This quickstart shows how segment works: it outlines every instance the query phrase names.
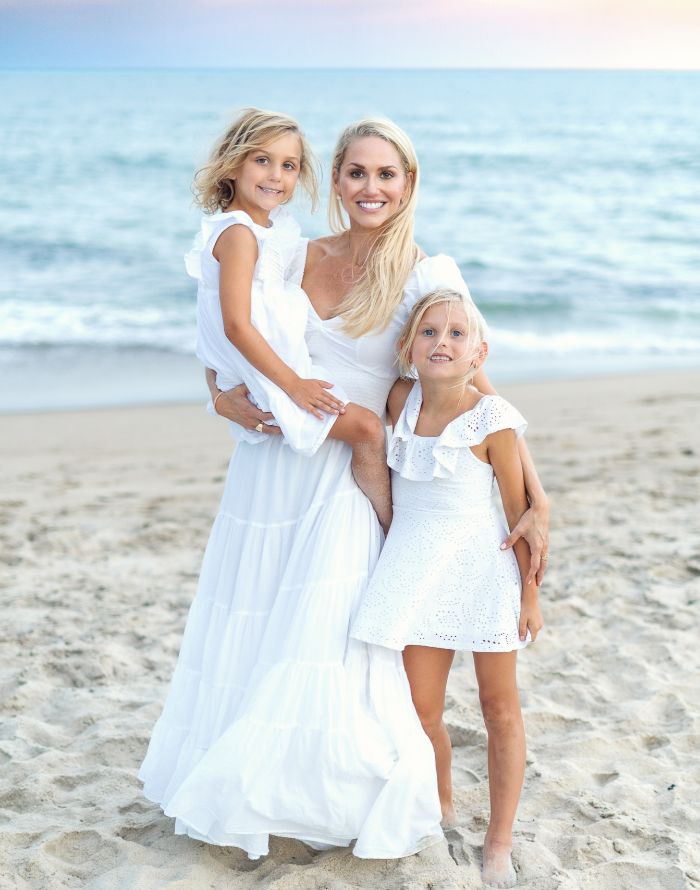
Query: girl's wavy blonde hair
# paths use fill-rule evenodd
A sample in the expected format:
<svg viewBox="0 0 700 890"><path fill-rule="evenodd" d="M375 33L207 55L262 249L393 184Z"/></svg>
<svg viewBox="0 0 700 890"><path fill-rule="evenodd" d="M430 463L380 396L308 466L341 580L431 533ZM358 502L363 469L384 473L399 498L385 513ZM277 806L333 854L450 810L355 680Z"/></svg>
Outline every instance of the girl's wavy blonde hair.
<svg viewBox="0 0 700 890"><path fill-rule="evenodd" d="M224 211L229 207L235 196L235 175L245 159L251 152L263 149L271 142L289 133L297 135L300 142L300 167L299 182L311 199L312 209L316 209L318 201L318 189L317 162L305 137L296 120L281 113L251 107L244 109L215 143L206 164L195 174L193 186L195 201L205 212L213 213L219 210Z"/></svg>
<svg viewBox="0 0 700 890"><path fill-rule="evenodd" d="M478 367L473 366L480 353L481 344L485 342L487 334L486 322L470 297L448 288L438 288L427 294L415 303L400 333L397 348L397 362L400 375L405 378L416 378L410 355L422 319L426 311L433 306L444 303L449 304L447 326L449 327L451 306L458 306L462 308L467 318L467 329L466 333L467 347L463 360L465 364L465 372L460 383L465 385L471 381L478 371Z"/></svg>
<svg viewBox="0 0 700 890"><path fill-rule="evenodd" d="M381 229L371 248L363 273L344 298L338 308L338 314L344 318L343 329L351 336L358 337L371 331L382 331L387 327L402 298L404 287L421 254L414 240L414 218L418 195L419 165L415 150L408 136L395 124L387 119L367 118L350 125L340 135L333 154L332 169L339 174L350 144L355 140L370 137L377 137L386 141L396 149L407 180L407 189L399 209ZM329 220L332 231L339 234L348 230L343 214L342 203L332 184L329 207Z"/></svg>

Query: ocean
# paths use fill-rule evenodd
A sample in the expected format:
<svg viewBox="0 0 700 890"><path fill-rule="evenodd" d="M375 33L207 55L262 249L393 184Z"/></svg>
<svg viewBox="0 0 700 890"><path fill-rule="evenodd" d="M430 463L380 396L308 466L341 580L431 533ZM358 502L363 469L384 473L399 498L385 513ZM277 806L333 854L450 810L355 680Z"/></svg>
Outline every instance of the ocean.
<svg viewBox="0 0 700 890"><path fill-rule="evenodd" d="M299 118L326 171L322 191L328 190L328 161L336 136L346 123L365 115L390 116L411 135L422 163L417 239L425 252L454 255L491 328L488 371L495 382L700 366L700 73L444 70L240 70L0 71L0 269L0 411L11 411L204 399L203 375L194 355L196 287L184 272L183 257L199 224L190 189L193 172L205 160L210 144L241 105L280 109ZM328 232L324 208L313 216L302 200L294 209L305 234L314 237Z"/></svg>

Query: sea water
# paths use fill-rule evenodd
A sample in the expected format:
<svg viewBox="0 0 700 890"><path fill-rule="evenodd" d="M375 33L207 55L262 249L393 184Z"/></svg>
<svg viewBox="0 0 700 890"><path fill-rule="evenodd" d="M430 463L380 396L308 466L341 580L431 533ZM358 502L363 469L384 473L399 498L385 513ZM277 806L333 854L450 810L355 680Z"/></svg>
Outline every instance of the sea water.
<svg viewBox="0 0 700 890"><path fill-rule="evenodd" d="M367 114L391 117L410 134L422 163L416 238L425 252L453 255L490 326L489 372L496 382L700 365L700 73L438 70L260 70L0 71L0 411L202 398L203 374L194 356L196 286L186 275L182 259L199 224L191 193L192 174L204 161L211 143L240 106L255 105L287 112L299 118L324 168L323 194L328 193L328 159L342 126ZM302 199L292 207L305 233L312 237L328 232L325 208L314 215Z"/></svg>

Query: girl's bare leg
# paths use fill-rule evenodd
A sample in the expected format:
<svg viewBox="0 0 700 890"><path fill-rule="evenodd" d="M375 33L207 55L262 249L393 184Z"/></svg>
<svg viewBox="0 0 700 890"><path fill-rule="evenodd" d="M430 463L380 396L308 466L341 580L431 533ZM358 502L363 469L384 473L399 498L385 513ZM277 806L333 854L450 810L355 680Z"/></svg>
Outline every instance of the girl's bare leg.
<svg viewBox="0 0 700 890"><path fill-rule="evenodd" d="M451 743L443 718L447 680L454 656L453 650L422 646L407 646L403 652L403 659L411 690L413 702L422 725L432 744L435 752L438 787L444 827L449 826L455 819L452 792L451 761Z"/></svg>
<svg viewBox="0 0 700 890"><path fill-rule="evenodd" d="M517 882L511 859L512 830L523 781L525 765L525 736L516 681L516 652L473 653L482 712L488 736L488 770L491 814L484 842L482 876L484 883L498 887L511 887Z"/></svg>
<svg viewBox="0 0 700 890"><path fill-rule="evenodd" d="M358 485L370 501L376 513L383 530L387 534L392 518L392 507L390 477L386 459L386 436L384 424L378 416L370 410L349 402L345 408L345 413L339 416L329 433L329 438L345 442L352 448L352 471Z"/></svg>

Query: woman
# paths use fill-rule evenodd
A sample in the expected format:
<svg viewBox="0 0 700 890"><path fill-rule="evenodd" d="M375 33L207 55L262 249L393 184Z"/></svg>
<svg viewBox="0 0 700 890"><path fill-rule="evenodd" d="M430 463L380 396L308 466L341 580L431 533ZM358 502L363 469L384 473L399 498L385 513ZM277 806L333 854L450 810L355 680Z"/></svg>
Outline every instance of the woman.
<svg viewBox="0 0 700 890"><path fill-rule="evenodd" d="M347 631L382 542L375 514L352 478L349 447L328 440L311 459L296 455L271 432L269 442L257 445L239 444L232 457L221 507L212 531L168 698L140 772L146 795L177 819L176 831L213 843L240 846L253 858L267 853L269 835L295 837L319 848L355 842L354 854L372 859L406 856L442 838L432 748L414 712L400 653L350 640ZM310 243L296 273L311 302L308 342L311 355L356 402L382 415L395 376L394 350L397 333L415 300L440 284L467 290L454 263L446 257L422 258L412 238L419 170L413 147L403 132L390 122L366 120L344 130L334 154L331 217L338 234ZM532 509L523 521L537 564L546 532L547 502L526 451L522 452ZM217 398L217 411L251 430L270 417L255 410L240 390ZM493 390L483 375L475 384L489 393ZM349 228L342 225L342 209L348 214Z"/></svg>

